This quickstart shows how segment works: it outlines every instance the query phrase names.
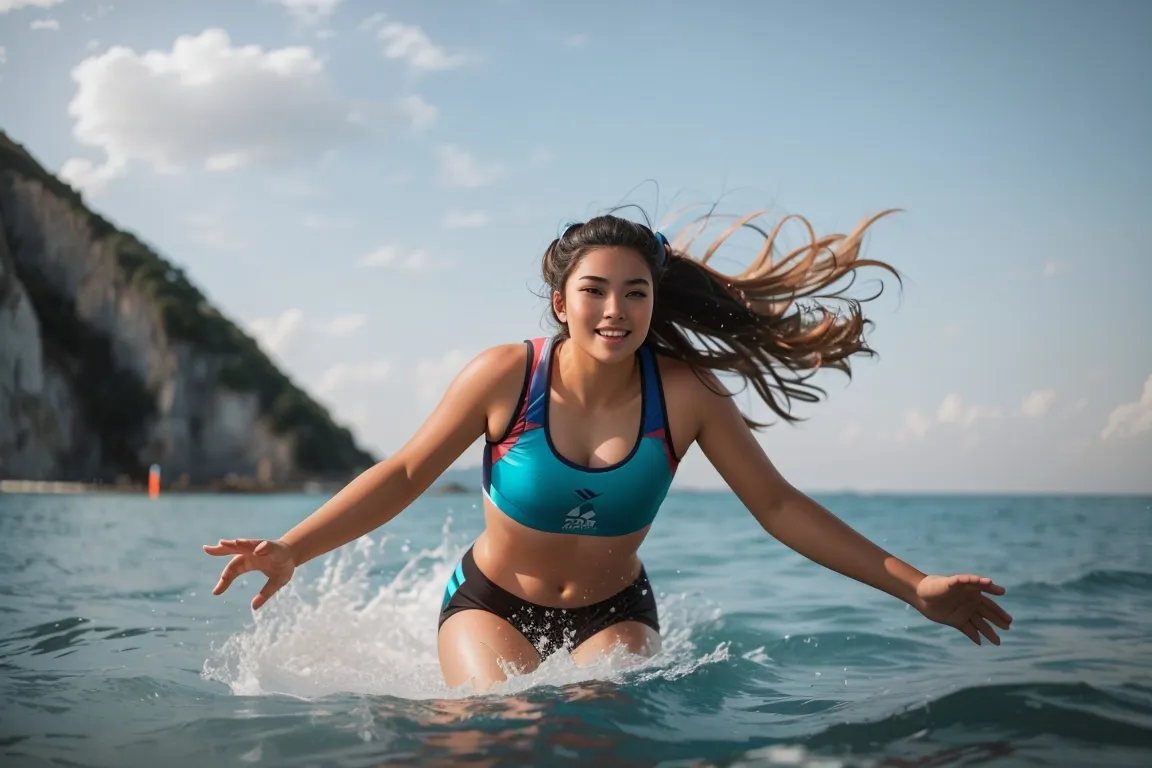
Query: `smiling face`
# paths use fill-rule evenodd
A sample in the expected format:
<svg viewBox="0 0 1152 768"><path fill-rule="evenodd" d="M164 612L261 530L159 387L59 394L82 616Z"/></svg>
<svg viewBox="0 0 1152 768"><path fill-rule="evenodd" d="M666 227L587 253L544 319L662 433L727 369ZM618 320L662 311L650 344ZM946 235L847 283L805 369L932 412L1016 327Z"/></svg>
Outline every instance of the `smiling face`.
<svg viewBox="0 0 1152 768"><path fill-rule="evenodd" d="M632 356L646 338L652 316L654 301L653 276L644 259L634 249L618 246L592 248L582 257L571 271L562 291L553 291L553 307L559 320L566 324L571 340L587 354L603 362L618 362Z"/></svg>

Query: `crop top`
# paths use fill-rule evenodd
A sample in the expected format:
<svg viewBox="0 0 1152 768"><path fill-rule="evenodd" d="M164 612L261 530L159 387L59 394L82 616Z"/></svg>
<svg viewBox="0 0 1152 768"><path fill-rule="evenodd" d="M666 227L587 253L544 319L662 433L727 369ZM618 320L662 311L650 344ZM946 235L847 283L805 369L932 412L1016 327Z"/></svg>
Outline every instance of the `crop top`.
<svg viewBox="0 0 1152 768"><path fill-rule="evenodd" d="M590 468L572 462L557 453L550 437L548 419L555 337L528 339L528 363L514 418L502 439L485 442L483 461L483 492L497 509L523 525L544 532L616 537L637 531L652 523L669 489L678 464L668 428L666 408L655 354L646 344L639 349L642 389L642 417L638 437L629 455L611 466Z"/></svg>

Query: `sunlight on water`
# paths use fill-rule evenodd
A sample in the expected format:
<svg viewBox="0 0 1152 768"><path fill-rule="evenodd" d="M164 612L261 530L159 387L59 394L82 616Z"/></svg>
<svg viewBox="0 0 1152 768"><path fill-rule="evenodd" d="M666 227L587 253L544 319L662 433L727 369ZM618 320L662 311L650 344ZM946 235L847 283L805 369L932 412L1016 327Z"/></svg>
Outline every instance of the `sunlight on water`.
<svg viewBox="0 0 1152 768"><path fill-rule="evenodd" d="M252 624L212 649L203 669L203 678L225 684L237 695L282 695L311 698L340 693L386 695L410 699L451 698L471 695L469 691L448 689L441 676L437 656L437 619L446 582L468 545L451 543L448 518L437 547L411 553L391 581L373 588L373 571L380 566L387 546L398 546L388 536L364 537L326 556L322 573L311 582L302 582L300 574L254 615ZM639 659L621 652L602 657L597 663L578 668L565 652L554 654L529 675L514 675L491 693L517 693L539 686L561 686L600 679L623 683L683 677L701 666L729 658L727 642L705 651L697 648L691 640L694 629L717 621L721 612L705 600L679 595L657 595L664 647L653 659Z"/></svg>

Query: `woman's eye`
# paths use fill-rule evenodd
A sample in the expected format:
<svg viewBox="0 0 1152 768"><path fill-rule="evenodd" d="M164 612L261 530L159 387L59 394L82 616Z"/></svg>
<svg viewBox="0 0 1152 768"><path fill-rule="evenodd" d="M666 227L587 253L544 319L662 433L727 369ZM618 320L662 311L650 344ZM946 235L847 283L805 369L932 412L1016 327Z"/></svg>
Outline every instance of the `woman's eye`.
<svg viewBox="0 0 1152 768"><path fill-rule="evenodd" d="M638 291L632 291L627 294L628 297L643 298L647 296L646 292L637 290ZM592 294L599 295L601 294L600 289L592 287L586 287L579 290Z"/></svg>

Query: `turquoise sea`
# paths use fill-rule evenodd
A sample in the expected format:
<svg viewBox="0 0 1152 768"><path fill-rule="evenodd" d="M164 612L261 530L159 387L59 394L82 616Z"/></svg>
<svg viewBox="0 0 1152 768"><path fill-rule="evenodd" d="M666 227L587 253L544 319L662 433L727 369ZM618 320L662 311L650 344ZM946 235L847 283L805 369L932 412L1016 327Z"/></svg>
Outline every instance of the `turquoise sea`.
<svg viewBox="0 0 1152 768"><path fill-rule="evenodd" d="M976 646L955 630L930 623L889 597L812 564L768 537L730 494L671 494L641 552L657 591L665 632L665 652L639 669L576 668L561 657L491 695L467 697L444 689L435 658L436 617L445 579L482 524L477 495L426 495L385 528L299 570L293 583L256 616L247 606L264 577L248 574L221 598L209 594L225 561L202 554L200 545L225 537L276 537L325 500L317 496L252 496L0 495L0 765L6 766L493 766L1152 766L1152 497L817 496L838 515L923 571L989 574L1010 590L1000 601L1016 620L1001 646Z"/></svg>

